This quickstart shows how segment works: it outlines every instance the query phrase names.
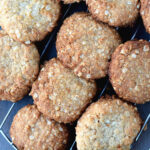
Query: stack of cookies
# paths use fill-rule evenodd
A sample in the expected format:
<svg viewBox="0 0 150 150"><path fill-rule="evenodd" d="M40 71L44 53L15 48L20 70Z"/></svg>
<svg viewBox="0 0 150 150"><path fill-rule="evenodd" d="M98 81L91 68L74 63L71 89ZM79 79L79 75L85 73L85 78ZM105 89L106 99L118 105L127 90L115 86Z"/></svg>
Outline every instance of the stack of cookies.
<svg viewBox="0 0 150 150"><path fill-rule="evenodd" d="M114 27L124 27L133 25L138 17L140 12L148 33L150 25L148 20L149 16L150 4L149 0L141 0L141 12L140 9L140 2L137 0L86 0L90 13L84 12L78 12L65 19L57 35L56 43L57 57L45 62L39 70L40 57L37 49L33 42L42 40L56 26L61 10L60 3L55 0L0 0L0 24L3 30L0 31L0 43L1 47L0 66L0 100L9 100L13 102L20 100L28 93L33 97L34 105L29 105L19 110L14 119L10 129L10 134L13 142L19 150L61 150L66 149L68 141L69 132L65 124L74 123L77 119L76 134L77 149L82 150L129 150L132 143L140 130L142 122L136 107L132 103L142 104L146 102L150 101L150 43L145 40L138 40L128 41L123 44L120 36ZM98 79L106 77L108 75L116 95L111 97L107 96L100 98L96 103L90 104L98 92L96 83ZM79 2L79 0L63 0L65 4Z"/></svg>

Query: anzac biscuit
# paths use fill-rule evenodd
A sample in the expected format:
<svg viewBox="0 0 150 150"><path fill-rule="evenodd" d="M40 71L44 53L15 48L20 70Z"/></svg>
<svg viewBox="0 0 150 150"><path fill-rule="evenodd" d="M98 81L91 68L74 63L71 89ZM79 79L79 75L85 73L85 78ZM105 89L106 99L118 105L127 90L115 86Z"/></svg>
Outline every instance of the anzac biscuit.
<svg viewBox="0 0 150 150"><path fill-rule="evenodd" d="M96 19L109 24L111 26L116 26L114 27L120 26L124 26L131 25L134 23L138 16L139 12L140 4L139 5L139 0L86 0L86 2L88 6L88 8L94 18L96 18Z"/></svg>
<svg viewBox="0 0 150 150"><path fill-rule="evenodd" d="M114 50L121 42L120 38L117 32L114 28L109 27L105 24L96 22L88 13L83 13L79 12L81 13L76 13L74 14L70 17L65 20L57 36L56 46L58 58L62 61L64 65L72 69L76 75L77 75L86 79L96 79L101 78L106 76L108 69L109 60L111 55Z"/></svg>
<svg viewBox="0 0 150 150"><path fill-rule="evenodd" d="M35 105L30 105L26 106L20 110L19 111L14 118L10 130L10 135L12 139L13 142L19 150L64 150L66 146L68 138L68 132L67 128L63 125L56 122L52 120L49 120L42 115L37 109Z"/></svg>
<svg viewBox="0 0 150 150"><path fill-rule="evenodd" d="M38 74L39 70L39 59L40 59L37 48L33 45L28 45L28 46L19 42L15 41L8 36L5 32L1 30L0 33L0 100L9 100L13 102L15 102L21 99L28 93L33 82L36 78Z"/></svg>
<svg viewBox="0 0 150 150"><path fill-rule="evenodd" d="M150 1L148 0L141 0L141 8L140 13L142 17L143 21L143 22L148 33L150 33Z"/></svg>
<svg viewBox="0 0 150 150"><path fill-rule="evenodd" d="M60 5L58 1L56 0L25 0L27 1L21 0L1 0L0 3L0 24L5 31L9 34L9 36L18 41L23 42L27 44L29 44L34 41L38 41L43 39L48 33L52 31L52 30L56 25L56 23L59 17L60 11Z"/></svg>
<svg viewBox="0 0 150 150"><path fill-rule="evenodd" d="M148 101L150 101L150 54L150 44L148 41L142 40L138 40L140 41L129 41L119 46L112 55L112 59L110 65L109 72L110 80L114 89L118 95L120 97L128 101L135 103L144 103Z"/></svg>
<svg viewBox="0 0 150 150"><path fill-rule="evenodd" d="M134 107L116 98L101 98L98 102L94 103L90 106L89 107L79 120L77 124L76 131L76 138L77 146L78 150L130 150L130 146L140 130L142 121L141 120L137 111L136 107Z"/></svg>
<svg viewBox="0 0 150 150"><path fill-rule="evenodd" d="M53 119L59 122L69 123L75 121L79 117L86 107L91 101L96 92L96 86L94 81L87 81L74 75L69 69L64 67L60 62L60 61L55 58L53 58L45 64L43 68L41 70L40 74L38 78L34 83L32 87L31 94L38 109L45 115L51 119Z"/></svg>

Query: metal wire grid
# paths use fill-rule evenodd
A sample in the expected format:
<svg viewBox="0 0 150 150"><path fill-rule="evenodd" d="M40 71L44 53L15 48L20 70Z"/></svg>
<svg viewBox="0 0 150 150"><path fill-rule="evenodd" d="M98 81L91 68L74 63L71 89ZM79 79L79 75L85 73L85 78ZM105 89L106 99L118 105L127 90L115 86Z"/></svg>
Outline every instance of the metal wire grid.
<svg viewBox="0 0 150 150"><path fill-rule="evenodd" d="M2 128L7 119L12 111L16 103L12 103L12 104L9 109L0 125L0 133L4 138L12 147L14 150L18 150L17 149L15 146L12 142L3 131ZM50 37L43 51L42 50L41 58L40 56L41 60L43 56L47 50L52 41L56 34L56 32L53 32ZM140 131L135 140L135 142L137 142L141 135L143 131L150 119L150 114L149 114L146 119ZM71 4L69 5L68 6L68 7L65 13L60 21L62 22L67 15L70 9L71 9L71 5L73 5ZM108 79L104 87L99 96L100 98L103 95L108 85L109 81ZM136 29L136 30L131 38L131 40L135 38L139 30L140 26L139 24L137 28ZM70 148L70 150L73 150L75 148L75 144L76 142L74 141ZM118 28L115 29L118 30Z"/></svg>

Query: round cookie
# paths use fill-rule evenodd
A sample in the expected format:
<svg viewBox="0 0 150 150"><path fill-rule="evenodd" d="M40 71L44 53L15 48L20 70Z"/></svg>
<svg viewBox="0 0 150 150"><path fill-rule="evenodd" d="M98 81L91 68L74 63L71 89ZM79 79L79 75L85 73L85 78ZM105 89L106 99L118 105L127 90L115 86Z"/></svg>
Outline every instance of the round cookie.
<svg viewBox="0 0 150 150"><path fill-rule="evenodd" d="M63 125L56 122L52 120L49 120L40 113L37 109L35 105L27 105L18 112L14 118L10 129L10 135L13 142L19 150L52 150L50 149L57 150L64 150L66 146L68 139L68 132L67 128Z"/></svg>
<svg viewBox="0 0 150 150"><path fill-rule="evenodd" d="M140 130L141 124L142 122L137 111L136 107L130 105L116 98L101 98L98 102L94 103L91 106L90 105L86 111L79 120L77 124L76 131L76 135L77 149L80 150L129 150L132 143Z"/></svg>
<svg viewBox="0 0 150 150"><path fill-rule="evenodd" d="M23 42L27 44L29 44L34 41L38 41L43 39L48 33L52 31L52 30L55 26L60 14L60 5L58 1L56 0L37 0L39 1L31 0L25 0L27 1L21 0L3 0L1 1L0 2L0 24L5 31L9 34L9 36L18 41Z"/></svg>
<svg viewBox="0 0 150 150"><path fill-rule="evenodd" d="M64 4L77 3L78 3L82 0L62 0L64 3Z"/></svg>
<svg viewBox="0 0 150 150"><path fill-rule="evenodd" d="M69 123L75 121L79 117L86 107L91 101L96 92L96 85L94 81L86 81L85 79L79 78L72 73L69 69L64 67L60 62L60 61L55 58L53 58L44 65L37 80L34 82L30 95L32 95L34 102L39 110L40 111L49 118L55 120L59 122Z"/></svg>
<svg viewBox="0 0 150 150"><path fill-rule="evenodd" d="M74 14L70 17L65 20L57 36L56 46L58 58L62 61L64 65L72 69L77 76L82 77L86 79L96 79L101 78L106 76L108 69L109 60L111 55L114 50L121 42L120 37L116 30L102 23L99 23L94 20L93 19L88 13L84 13L80 12L81 13L76 13Z"/></svg>
<svg viewBox="0 0 150 150"><path fill-rule="evenodd" d="M141 2L141 6L140 13L142 17L144 25L148 33L150 33L150 1L148 0L140 0Z"/></svg>
<svg viewBox="0 0 150 150"><path fill-rule="evenodd" d="M0 33L0 82L0 100L9 100L13 102L15 102L23 98L29 91L32 84L37 77L39 70L39 61L40 59L39 54L37 48L33 45L28 45L28 46L19 42L15 41L8 36L5 32L1 30Z"/></svg>
<svg viewBox="0 0 150 150"><path fill-rule="evenodd" d="M86 2L88 6L89 11L91 12L92 16L98 20L99 20L108 24L111 26L116 26L114 27L121 26L125 26L132 25L135 21L137 18L139 14L139 10L140 6L139 0L86 0Z"/></svg>
<svg viewBox="0 0 150 150"><path fill-rule="evenodd" d="M112 60L110 64L109 72L110 80L114 89L118 95L120 97L128 101L135 103L144 103L148 101L150 101L150 71L149 73L150 67L150 44L148 41L142 40L138 40L140 41L129 41L119 46L112 55Z"/></svg>

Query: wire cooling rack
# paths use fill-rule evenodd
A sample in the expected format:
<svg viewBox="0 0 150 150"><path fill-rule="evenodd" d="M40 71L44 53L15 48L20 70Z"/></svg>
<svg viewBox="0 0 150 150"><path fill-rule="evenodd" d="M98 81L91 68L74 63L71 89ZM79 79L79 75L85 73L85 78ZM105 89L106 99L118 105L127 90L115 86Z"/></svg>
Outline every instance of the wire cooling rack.
<svg viewBox="0 0 150 150"><path fill-rule="evenodd" d="M17 112L17 111L23 107L28 104L32 104L33 102L32 97L28 96L25 96L22 100L16 103L9 102L7 101L0 101L0 150L17 150L17 149L13 144L10 137L9 132L10 126L12 122L14 116ZM62 5L62 15L59 20L58 25L51 34L46 37L43 41L35 43L39 51L41 58L41 63L54 57L56 57L56 50L55 46L56 36L59 29L65 18L78 11L88 11L86 6L84 2L82 2L78 4ZM141 116L144 122L143 126L142 126L141 130L136 138L134 143L131 146L131 150L149 150L150 148L150 127L149 129L150 123L149 124L150 116L150 103L147 103L143 105L136 105ZM150 35L146 33L142 23L141 19L139 18L136 24L131 28L123 28L125 29L116 28L120 34L124 42L128 40L135 39L145 39L150 41ZM97 81L99 86L99 94L95 100L99 99L102 95L109 94L111 95L115 93L114 92L109 82L108 77L105 78ZM74 128L70 131L72 132L71 136L72 136L69 149L72 150L76 150L76 146ZM70 126L70 128L75 126L76 122L74 125ZM145 132L144 130L147 125L147 129Z"/></svg>

